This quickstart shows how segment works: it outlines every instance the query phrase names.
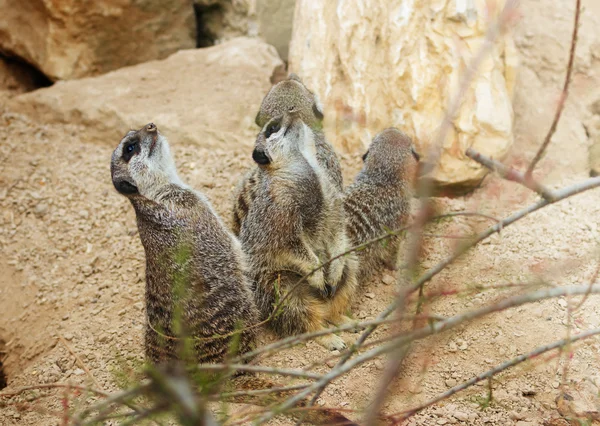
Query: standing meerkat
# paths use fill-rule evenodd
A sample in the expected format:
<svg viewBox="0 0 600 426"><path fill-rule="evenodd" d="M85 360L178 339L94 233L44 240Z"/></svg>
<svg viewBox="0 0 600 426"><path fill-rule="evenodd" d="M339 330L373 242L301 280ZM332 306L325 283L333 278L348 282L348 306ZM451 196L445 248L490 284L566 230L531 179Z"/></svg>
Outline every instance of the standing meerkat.
<svg viewBox="0 0 600 426"><path fill-rule="evenodd" d="M160 334L175 337L174 320L179 315L186 334L201 339L235 332L237 328L247 327L258 323L258 312L254 304L250 303L252 294L245 270L245 258L238 240L228 231L204 195L188 187L178 177L167 140L160 133L152 122L141 129L127 133L113 153L111 163L112 179L116 190L128 198L135 210L140 238L146 254L146 308L148 319L145 336L146 357L157 364L178 357L178 340L162 338ZM200 362L221 362L229 349L230 338L195 341L196 359ZM255 328L240 333L237 349L242 353L250 350L255 338Z"/></svg>
<svg viewBox="0 0 600 426"><path fill-rule="evenodd" d="M250 351L255 346L255 326L259 316L247 278L246 261L239 242L226 228L204 195L188 187L178 177L167 139L160 134L156 126L151 123L138 130L128 132L113 153L111 161L111 177L116 190L129 199L135 210L139 233L146 256L146 307L148 318L145 337L145 352L148 359L155 363L163 363L180 358L183 353L180 346L183 340L162 337L179 335L177 328L182 327L185 335L194 338L193 363L221 363L232 350L232 341L239 353ZM332 410L307 411L306 421L316 424L335 424L351 426L356 424ZM257 389L282 387L276 383L247 374L234 377L234 386L246 389ZM262 405L292 396L291 392L273 392L272 398L242 397L233 401ZM298 404L305 407L309 400L305 399ZM214 338L217 334L226 338Z"/></svg>
<svg viewBox="0 0 600 426"><path fill-rule="evenodd" d="M364 165L354 182L346 190L344 196L344 206L346 215L347 233L354 247L381 236L406 224L410 214L410 203L413 193L414 180L417 170L419 159L411 139L402 132L394 128L389 128L377 134L363 157ZM395 269L397 265L400 236L394 236L386 241L372 244L363 250L358 251L359 266L358 279L361 283L372 275L382 264Z"/></svg>
<svg viewBox="0 0 600 426"><path fill-rule="evenodd" d="M259 165L255 172L239 186L237 210L243 210L237 230L244 249L248 256L255 281L255 297L263 318L269 317L280 299L293 289L281 311L268 323L281 336L285 336L323 329L327 323L339 324L351 321L345 315L356 287L356 258L353 254L336 259L322 269L318 269L324 262L348 249L349 243L345 230L343 200L318 161L314 133L303 121L300 114L293 112L270 120L258 136L252 159ZM345 348L344 340L334 334L316 340L330 350ZM299 279L317 269L301 286L295 286Z"/></svg>

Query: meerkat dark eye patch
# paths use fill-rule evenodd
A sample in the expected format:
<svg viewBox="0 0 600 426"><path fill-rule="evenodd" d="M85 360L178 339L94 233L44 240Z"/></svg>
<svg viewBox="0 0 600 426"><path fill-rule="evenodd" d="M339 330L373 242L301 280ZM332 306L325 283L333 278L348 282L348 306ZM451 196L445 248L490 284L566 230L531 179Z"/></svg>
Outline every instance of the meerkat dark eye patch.
<svg viewBox="0 0 600 426"><path fill-rule="evenodd" d="M123 150L122 157L125 162L129 162L134 155L139 153L140 151L140 145L138 141L137 140L133 140L128 142L124 145Z"/></svg>
<svg viewBox="0 0 600 426"><path fill-rule="evenodd" d="M281 128L281 122L278 120L269 124L265 132L265 136L267 139L273 134L277 133Z"/></svg>
<svg viewBox="0 0 600 426"><path fill-rule="evenodd" d="M137 187L129 182L125 180L119 180L117 181L113 181L115 188L118 192L122 194L127 195L135 194L139 192Z"/></svg>
<svg viewBox="0 0 600 426"><path fill-rule="evenodd" d="M362 157L363 162L366 161L366 160L368 156L369 152L368 149Z"/></svg>
<svg viewBox="0 0 600 426"><path fill-rule="evenodd" d="M258 148L255 148L252 153L252 157L255 162L260 165L266 165L270 163L271 161L270 159L264 151Z"/></svg>

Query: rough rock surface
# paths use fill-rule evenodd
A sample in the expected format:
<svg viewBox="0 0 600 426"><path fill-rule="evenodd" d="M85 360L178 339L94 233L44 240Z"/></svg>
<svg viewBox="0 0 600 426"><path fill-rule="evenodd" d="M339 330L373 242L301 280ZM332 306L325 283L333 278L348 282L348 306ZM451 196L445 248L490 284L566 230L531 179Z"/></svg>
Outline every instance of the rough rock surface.
<svg viewBox="0 0 600 426"><path fill-rule="evenodd" d="M257 0L256 11L258 31L259 36L268 43L275 46L282 59L287 60L289 53L289 45L291 40L295 6L296 0Z"/></svg>
<svg viewBox="0 0 600 426"><path fill-rule="evenodd" d="M177 143L189 143L201 146L216 146L220 144L251 142L257 130L253 120L264 95L271 85L269 80L274 68L282 64L274 48L257 39L239 38L214 47L181 51L162 61L154 61L118 70L102 76L66 82L59 82L51 87L15 97L10 102L11 109L47 123L59 123L82 124L86 126L86 137L105 141L112 146L130 128L138 128L152 120ZM214 107L228 104L227 108ZM212 99L210 104L204 99Z"/></svg>
<svg viewBox="0 0 600 426"><path fill-rule="evenodd" d="M588 153L589 157L589 161L590 173L591 176L600 176L600 110L599 114L595 114L586 127L587 133L589 138L591 142ZM598 103L600 107L600 102L598 102Z"/></svg>
<svg viewBox="0 0 600 426"><path fill-rule="evenodd" d="M19 57L32 64L53 80L70 79L99 74L122 67L165 57L178 50L195 46L195 31L194 12L189 0L121 0L117 1L103 0L84 2L77 0L63 0L59 1L43 0L28 1L16 0L0 0L2 15L0 22L0 50Z"/></svg>
<svg viewBox="0 0 600 426"><path fill-rule="evenodd" d="M287 60L292 31L295 4L296 0L194 0L198 31L198 45L202 47L226 41L239 36L248 36L259 37L276 48L282 59Z"/></svg>
<svg viewBox="0 0 600 426"><path fill-rule="evenodd" d="M378 0L361 1L317 2L298 0L290 54L290 70L299 74L310 87L314 88L324 103L327 131L338 148L348 151L363 150L377 132L388 126L398 126L414 137L420 149L425 150L431 142L462 76L484 41L487 28L485 1L414 2L403 0L384 1ZM513 118L511 99L515 78L517 55L512 39L507 35L498 40L483 62L476 77L465 94L451 132L444 142L442 156L431 177L441 186L474 184L484 176L485 170L466 158L463 153L469 146L496 158L502 158L511 146Z"/></svg>

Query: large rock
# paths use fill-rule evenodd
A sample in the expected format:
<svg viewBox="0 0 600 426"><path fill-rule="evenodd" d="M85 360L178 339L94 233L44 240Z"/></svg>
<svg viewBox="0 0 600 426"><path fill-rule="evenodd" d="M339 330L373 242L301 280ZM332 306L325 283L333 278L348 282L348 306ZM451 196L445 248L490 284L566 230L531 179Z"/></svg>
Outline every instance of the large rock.
<svg viewBox="0 0 600 426"><path fill-rule="evenodd" d="M71 79L100 74L122 67L165 57L180 49L195 47L195 29L194 10L189 0L98 0L92 1L70 0L0 0L0 51L17 56L32 64L53 80Z"/></svg>
<svg viewBox="0 0 600 426"><path fill-rule="evenodd" d="M256 17L258 32L259 36L268 43L275 46L282 59L287 60L289 55L289 45L291 40L295 5L296 0L258 0L256 7Z"/></svg>
<svg viewBox="0 0 600 426"><path fill-rule="evenodd" d="M338 149L349 151L363 150L377 132L388 126L397 126L413 136L420 150L425 151L433 138L451 97L456 91L460 78L483 42L486 29L485 0L468 1L350 0L316 2L309 0L297 0L293 34L290 52L290 66L320 97L325 109L326 131ZM443 146L443 153L431 177L441 186L469 186L480 180L486 171L465 157L464 152L470 146L486 155L501 158L507 153L512 142L513 114L511 100L515 77L516 53L511 37L507 35L498 40L486 58L464 97L453 127Z"/></svg>
<svg viewBox="0 0 600 426"><path fill-rule="evenodd" d="M138 128L153 120L175 143L190 143L202 146L225 146L232 143L251 143L257 132L254 120L262 99L270 87L270 77L274 69L282 64L273 47L257 39L240 38L210 48L179 51L163 61L153 61L111 72L101 76L57 83L51 87L15 97L7 105L12 111L32 116L39 122L60 122L85 125L86 131L80 137L90 140L99 140L114 146L129 128Z"/></svg>
<svg viewBox="0 0 600 426"><path fill-rule="evenodd" d="M282 59L287 60L290 40L291 40L295 0L194 0L197 21L199 46L205 46L223 42L239 36L257 36L275 47Z"/></svg>

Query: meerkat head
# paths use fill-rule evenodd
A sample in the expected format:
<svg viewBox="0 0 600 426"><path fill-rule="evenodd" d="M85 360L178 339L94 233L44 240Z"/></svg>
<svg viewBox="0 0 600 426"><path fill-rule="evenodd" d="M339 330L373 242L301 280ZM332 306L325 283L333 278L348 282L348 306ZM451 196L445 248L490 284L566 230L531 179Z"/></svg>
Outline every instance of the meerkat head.
<svg viewBox="0 0 600 426"><path fill-rule="evenodd" d="M410 137L396 128L388 128L376 135L369 147L368 151L363 155L364 170L378 172L391 171L398 179L407 179L414 180L418 167L420 158Z"/></svg>
<svg viewBox="0 0 600 426"><path fill-rule="evenodd" d="M290 74L289 78L278 83L271 88L263 100L259 111L255 119L256 124L261 128L272 119L293 111L296 111L300 118L312 129L321 128L323 119L323 111L317 96L307 88L296 74Z"/></svg>
<svg viewBox="0 0 600 426"><path fill-rule="evenodd" d="M253 152L252 156L254 160L261 168L272 169L280 169L283 165L294 163L299 155L303 156L310 163L316 161L316 150L314 137L308 126L304 123L296 112L294 111L274 118L267 122L259 134Z"/></svg>
<svg viewBox="0 0 600 426"><path fill-rule="evenodd" d="M156 191L170 183L180 183L167 139L162 135L155 124L150 123L138 130L131 130L123 137L118 146L113 152L111 160L111 173L113 184L118 192L128 197L138 194L152 199Z"/></svg>

